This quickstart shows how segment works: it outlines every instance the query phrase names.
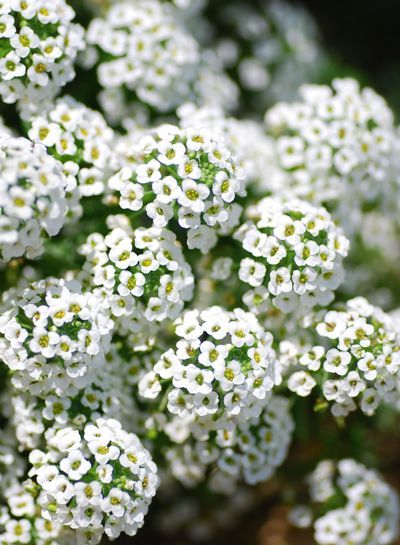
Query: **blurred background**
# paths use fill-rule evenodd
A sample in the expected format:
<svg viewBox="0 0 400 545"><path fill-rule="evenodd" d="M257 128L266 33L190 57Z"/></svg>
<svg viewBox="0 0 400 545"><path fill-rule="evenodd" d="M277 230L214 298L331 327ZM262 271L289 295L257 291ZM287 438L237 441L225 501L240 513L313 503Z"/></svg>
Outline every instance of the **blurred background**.
<svg viewBox="0 0 400 545"><path fill-rule="evenodd" d="M324 46L337 61L339 68L341 62L344 71L349 70L352 75L355 69L360 70L360 76L384 95L398 113L400 106L400 95L399 91L400 77L400 44L399 35L400 5L397 0L382 0L378 2L374 0L338 0L334 2L315 0L304 0L302 4L313 16L318 24Z"/></svg>

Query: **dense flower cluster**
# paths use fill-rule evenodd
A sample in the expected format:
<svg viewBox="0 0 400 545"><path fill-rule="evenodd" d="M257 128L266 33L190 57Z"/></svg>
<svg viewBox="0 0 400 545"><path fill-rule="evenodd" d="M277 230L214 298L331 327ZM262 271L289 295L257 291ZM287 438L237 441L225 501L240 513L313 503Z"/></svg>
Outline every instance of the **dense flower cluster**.
<svg viewBox="0 0 400 545"><path fill-rule="evenodd" d="M396 495L378 474L358 464L383 462L388 481L395 483L399 458L395 446L400 406L400 314L392 310L400 307L400 129L383 98L351 79L335 79L331 85L317 85L341 63L319 50L317 27L303 9L283 0L0 0L0 545L95 545L137 534L157 493L147 544L174 530L171 542L226 541L221 532L234 527L240 514L259 508L268 517L255 541L268 542L271 528L306 491L300 476L312 466L310 507L301 506L291 515L300 525L313 527L319 545L389 545L398 533L400 508ZM281 522L270 541L287 542L288 524ZM321 462L328 454L342 462Z"/></svg>
<svg viewBox="0 0 400 545"><path fill-rule="evenodd" d="M0 191L0 262L6 262L13 258L25 255L29 258L35 258L43 252L43 240L46 235L55 236L63 226L67 210L66 192L68 188L68 181L62 170L61 165L52 157L47 154L44 146L32 144L29 140L0 133L0 176L2 181Z"/></svg>
<svg viewBox="0 0 400 545"><path fill-rule="evenodd" d="M299 363L304 369L293 373L288 382L290 390L302 396L308 396L318 383L326 402L332 403L332 411L335 416L345 416L359 406L364 413L370 415L375 412L380 403L390 400L395 395L400 365L400 337L392 319L379 308L368 303L364 298L358 297L347 302L345 309L330 310L318 320L315 329L325 346L318 346L300 356Z"/></svg>
<svg viewBox="0 0 400 545"><path fill-rule="evenodd" d="M45 431L53 425L62 426L72 423L79 425L92 421L102 416L119 420L124 425L132 429L133 415L135 409L130 387L125 378L125 371L130 369L114 349L105 356L105 363L91 375L90 383L77 392L65 397L61 397L52 393L43 398L26 393L14 391L5 397L5 401L9 403L11 410L8 416L15 430L20 449L31 450L38 447Z"/></svg>
<svg viewBox="0 0 400 545"><path fill-rule="evenodd" d="M393 115L384 100L370 88L360 89L358 82L351 79L335 79L331 86L305 85L300 88L300 101L292 103L279 103L269 110L265 116L268 132L276 138L275 144L277 161L287 176L286 185L283 189L284 196L295 195L318 204L325 204L332 208L346 230L355 229L364 205L380 201L389 206L395 204L394 213L398 213L397 197L393 198L393 185L397 183L393 171L398 145L393 123Z"/></svg>
<svg viewBox="0 0 400 545"><path fill-rule="evenodd" d="M0 11L0 96L5 103L19 102L24 116L32 111L36 111L42 106L42 102L53 98L60 89L75 76L73 65L79 51L84 49L84 31L81 26L71 23L75 15L73 9L63 0L54 0L21 2L8 0L2 4Z"/></svg>
<svg viewBox="0 0 400 545"><path fill-rule="evenodd" d="M178 112L181 127L201 129L211 131L229 148L243 170L247 188L248 186L257 193L268 191L276 193L284 182L286 175L277 163L272 138L266 135L262 124L252 120L244 120L226 116L221 108L215 107L206 107L198 108L192 103L188 103L179 108Z"/></svg>
<svg viewBox="0 0 400 545"><path fill-rule="evenodd" d="M392 543L399 534L400 510L398 494L388 485L378 473L350 459L345 459L336 463L330 460L321 461L309 478L309 484L311 501L315 508L299 507L292 514L292 520L299 525L304 526L313 521L316 542L320 545L340 544L369 545L386 545ZM329 505L340 505L334 509ZM321 511L326 514L318 516Z"/></svg>
<svg viewBox="0 0 400 545"><path fill-rule="evenodd" d="M46 433L48 451L34 450L29 457L32 467L29 474L40 491L37 502L41 507L42 517L46 520L64 525L76 531L79 543L99 543L104 533L111 538L117 538L121 532L134 536L142 525L152 499L155 494L158 482L156 467L148 453L135 435L125 432L117 420L100 418L86 425L82 431L69 426L51 429Z"/></svg>
<svg viewBox="0 0 400 545"><path fill-rule="evenodd" d="M86 262L82 270L88 273L91 288L95 294L99 293L99 298L103 292L114 319L121 321L123 327L129 331L138 331L143 325L143 321L160 322L169 319L175 320L184 308L184 303L191 300L194 280L190 267L187 263L174 234L168 230L157 227L139 228L132 232L117 227L104 237L97 233L91 235L80 250L86 257Z"/></svg>
<svg viewBox="0 0 400 545"><path fill-rule="evenodd" d="M139 101L162 112L172 110L185 101L200 97L201 102L216 102L225 105L235 94L235 88L228 78L221 73L218 61L212 53L204 54L193 36L185 29L173 7L158 0L123 0L110 7L104 18L93 19L89 27L87 37L88 43L96 48L99 84L105 89L100 96L101 104L113 121L122 120L126 111L123 103ZM223 87L228 87L233 93L227 92Z"/></svg>
<svg viewBox="0 0 400 545"><path fill-rule="evenodd" d="M301 201L282 201L272 198L265 198L249 211L249 216L255 218L242 225L235 235L241 242L243 249L250 255L241 260L238 274L241 281L254 288L245 294L244 300L254 312L270 295L274 305L284 312L290 312L300 305L307 308L327 305L334 299L334 292L343 281L344 273L342 261L347 254L349 243L340 230L336 227L327 211Z"/></svg>
<svg viewBox="0 0 400 545"><path fill-rule="evenodd" d="M152 370L143 377L139 384L139 394L145 399L160 399L166 394L168 412L181 418L196 417L205 429L217 429L231 421L237 423L259 416L264 405L266 396L280 379L279 366L272 344L272 335L263 330L253 315L240 309L228 313L217 306L200 312L197 310L187 311L176 322L175 331L178 338L175 349L170 349L165 352Z"/></svg>
<svg viewBox="0 0 400 545"><path fill-rule="evenodd" d="M0 512L0 533L3 545L25 545L29 543L36 545L44 545L47 543L68 544L71 540L72 536L67 533L61 524L45 519L40 516L40 506L38 506L33 495L29 492L19 482L15 481L4 493L3 506Z"/></svg>
<svg viewBox="0 0 400 545"><path fill-rule="evenodd" d="M70 96L66 96L57 100L55 104L44 110L30 120L29 138L34 142L38 142L44 145L50 154L54 156L64 164L67 172L78 179L80 195L85 196L101 195L104 191L106 178L112 173L112 149L114 133L107 125L101 114L83 105Z"/></svg>
<svg viewBox="0 0 400 545"><path fill-rule="evenodd" d="M241 210L237 202L238 197L245 195L244 180L241 168L237 164L230 151L220 140L214 138L204 129L183 129L170 125L162 125L141 139L135 150L136 162L132 169L125 167L109 180L109 188L116 191L120 207L126 210L139 211L143 208L155 227L166 227L175 218L181 228L188 230L187 241L189 249L199 248L204 254L217 243L217 234L228 233L238 222Z"/></svg>
<svg viewBox="0 0 400 545"><path fill-rule="evenodd" d="M214 492L224 494L233 494L241 481L252 486L269 479L286 458L293 430L293 422L290 415L288 401L280 397L273 397L264 402L265 406L260 417L242 423L235 428L229 427L220 429L205 439L189 440L180 445L168 449L166 457L170 465L170 469L174 477L188 487L192 487L206 480L210 489ZM171 432L171 439L179 437L176 433Z"/></svg>
<svg viewBox="0 0 400 545"><path fill-rule="evenodd" d="M33 284L20 293L11 292L2 307L0 321L0 356L12 373L12 384L17 390L26 391L47 399L50 393L63 397L75 394L80 389L90 383L92 371L104 364L104 356L109 344L112 322L102 308L102 301L94 295L82 292L78 282L53 279L46 279Z"/></svg>

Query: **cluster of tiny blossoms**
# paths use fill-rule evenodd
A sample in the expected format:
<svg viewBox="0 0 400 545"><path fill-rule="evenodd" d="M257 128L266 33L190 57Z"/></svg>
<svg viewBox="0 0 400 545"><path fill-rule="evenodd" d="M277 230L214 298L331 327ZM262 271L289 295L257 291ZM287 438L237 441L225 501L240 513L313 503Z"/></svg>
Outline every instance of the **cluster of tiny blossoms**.
<svg viewBox="0 0 400 545"><path fill-rule="evenodd" d="M268 111L265 118L269 134L274 135L277 161L287 176L286 187L282 188L283 195L303 198L315 203L328 205L340 219L344 228L350 231L357 227L363 205L381 201L392 207L395 200L397 214L397 199L393 197L393 190L396 186L393 173L394 157L398 147L396 134L393 124L393 115L384 100L371 89L367 88L361 90L357 81L350 79L335 79L331 87L323 85L305 85L300 88L300 101L292 103L279 103Z"/></svg>
<svg viewBox="0 0 400 545"><path fill-rule="evenodd" d="M7 415L15 431L20 449L28 451L39 447L45 431L53 425L61 427L70 424L80 425L102 416L116 419L131 431L134 411L134 402L129 384L125 379L125 373L130 371L125 361L121 359L116 351L111 349L105 356L105 363L93 373L89 384L78 391L75 395L71 392L69 396L61 397L52 393L42 398L29 393L12 390L4 396L4 400L8 405L9 414Z"/></svg>
<svg viewBox="0 0 400 545"><path fill-rule="evenodd" d="M233 425L258 416L261 412L268 394L280 379L279 365L272 347L272 335L262 329L255 316L240 309L228 312L219 307L213 307L204 311L194 310L187 311L176 321L175 330L178 340L175 347L166 351L150 371L143 376L139 383L139 395L146 399L161 400L166 397L168 413L183 418L190 417L195 418L206 430L218 429L230 422Z"/></svg>
<svg viewBox="0 0 400 545"><path fill-rule="evenodd" d="M305 369L294 372L289 379L288 384L290 390L302 396L308 396L317 384L326 402L332 404L331 411L336 416L345 416L358 407L368 415L372 415L381 403L389 401L397 394L397 378L400 368L400 336L391 317L380 309L368 303L364 298L358 297L347 302L346 307L342 310L329 310L317 323L316 332L325 341L325 346L316 346L299 358L299 365Z"/></svg>
<svg viewBox="0 0 400 545"><path fill-rule="evenodd" d="M109 180L109 188L117 192L117 199L121 208L136 212L144 209L155 227L164 227L176 219L181 228L188 230L187 241L189 249L197 248L205 253L217 244L218 234L226 234L238 223L241 209L236 200L245 194L243 171L237 164L231 153L219 139L214 139L208 130L183 129L170 125L162 125L141 139L135 150L136 164L131 168L125 167Z"/></svg>
<svg viewBox="0 0 400 545"><path fill-rule="evenodd" d="M141 527L158 484L157 469L150 456L135 435L124 431L118 420L99 418L92 423L88 423L80 430L67 426L60 428L51 428L46 433L48 451L33 450L28 457L32 467L29 474L33 481L32 486L39 493L37 501L41 508L41 514L44 519L76 530L79 544L94 544L99 543L104 533L113 540L123 532L133 537Z"/></svg>
<svg viewBox="0 0 400 545"><path fill-rule="evenodd" d="M75 77L74 62L78 54L84 47L84 32L82 26L72 23L75 14L72 8L63 0L31 0L26 2L9 0L2 3L0 10L0 96L5 103L19 102L24 116L42 107L43 101L52 99L61 88Z"/></svg>
<svg viewBox="0 0 400 545"><path fill-rule="evenodd" d="M334 299L334 292L343 281L344 273L342 262L348 251L349 244L340 229L336 227L327 211L301 201L282 201L272 198L265 198L249 211L249 215L252 219L241 226L234 236L241 241L242 247L250 255L241 260L238 274L241 281L253 287L244 296L244 301L254 313L264 306L265 300L271 295L274 306L285 312L290 312L301 306L308 308L327 305Z"/></svg>
<svg viewBox="0 0 400 545"><path fill-rule="evenodd" d="M112 156L111 149L115 133L107 125L103 117L99 112L92 110L68 95L59 99L52 105L30 119L30 127L28 134L31 140L42 144L47 148L48 152L63 163L65 171L71 176L76 177L78 181L80 194L85 197L102 194L105 188L105 181L111 173Z"/></svg>
<svg viewBox="0 0 400 545"><path fill-rule="evenodd" d="M78 282L53 279L48 279L34 283L22 291L11 291L1 309L0 326L0 356L11 372L13 387L20 391L28 390L33 394L45 398L51 393L61 397L73 395L90 382L92 371L104 364L104 355L108 348L112 323L102 308L100 299L89 293L83 293Z"/></svg>
<svg viewBox="0 0 400 545"><path fill-rule="evenodd" d="M80 250L86 257L86 262L83 268L83 274L87 273L90 286L94 294L105 297L113 317L127 331L137 331L143 327L143 322L161 322L167 319L175 320L183 309L185 303L192 298L194 277L174 234L168 230L157 227L139 228L130 232L118 226L105 236L98 233L92 234Z"/></svg>
<svg viewBox="0 0 400 545"><path fill-rule="evenodd" d="M0 532L2 544L7 545L25 545L29 543L37 545L45 545L50 543L60 545L67 544L74 541L72 536L67 533L61 524L44 519L40 514L40 506L38 506L32 493L28 492L23 485L15 480L8 489L3 492L2 506L0 509Z"/></svg>
<svg viewBox="0 0 400 545"><path fill-rule="evenodd" d="M200 108L191 103L187 103L180 107L177 112L180 120L180 126L184 128L193 128L211 131L229 148L243 170L247 188L251 188L255 192L265 194L265 191L277 192L284 182L285 174L276 162L273 139L266 134L262 123L253 120L241 119L226 116L222 108L206 106Z"/></svg>
<svg viewBox="0 0 400 545"><path fill-rule="evenodd" d="M251 486L268 480L285 460L291 440L294 425L290 413L288 400L281 397L273 396L266 401L260 417L242 422L234 428L228 426L210 434L207 438L188 440L167 450L166 457L170 465L170 470L175 478L186 486L191 488L205 481L212 492L223 494L233 494L242 482ZM172 432L171 439L177 440L179 434Z"/></svg>
<svg viewBox="0 0 400 545"><path fill-rule="evenodd" d="M111 6L104 18L96 18L90 24L87 35L88 44L96 47L98 59L98 77L100 85L105 89L102 101L103 107L107 105L110 96L114 90L129 92L133 100L137 97L141 102L161 111L169 111L192 96L192 84L196 79L201 56L197 42L179 23L178 19L171 7L157 0L124 0Z"/></svg>
<svg viewBox="0 0 400 545"><path fill-rule="evenodd" d="M7 262L16 257L25 256L29 258L35 258L43 252L43 240L46 235L51 236L57 235L64 223L67 210L66 192L68 188L68 181L58 161L46 153L46 149L40 145L36 145L23 138L18 138L2 133L0 137L0 176L2 181L0 191L0 262Z"/></svg>
<svg viewBox="0 0 400 545"><path fill-rule="evenodd" d="M388 485L378 473L351 459L344 459L336 463L330 460L321 461L309 478L310 497L313 507L301 506L294 509L291 517L294 523L303 527L313 523L315 539L318 545L389 545L399 536L400 510L398 494ZM329 507L333 505L337 508Z"/></svg>

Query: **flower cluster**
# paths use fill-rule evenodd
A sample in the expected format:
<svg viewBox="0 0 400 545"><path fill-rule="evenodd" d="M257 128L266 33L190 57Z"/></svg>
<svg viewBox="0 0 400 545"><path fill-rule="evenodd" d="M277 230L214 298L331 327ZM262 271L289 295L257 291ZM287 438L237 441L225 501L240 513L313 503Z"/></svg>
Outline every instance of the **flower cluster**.
<svg viewBox="0 0 400 545"><path fill-rule="evenodd" d="M379 404L396 396L397 378L400 368L400 336L391 317L380 309L368 303L364 298L358 297L347 302L346 307L340 310L329 310L318 322L315 328L318 335L325 342L325 346L316 346L310 351L303 354L299 359L299 363L304 369L293 373L288 380L289 389L301 396L308 396L318 383L327 404L332 403L331 412L336 416L345 416L356 409L358 405L365 414L373 415Z"/></svg>
<svg viewBox="0 0 400 545"><path fill-rule="evenodd" d="M393 184L397 184L393 177L394 157L397 153L397 138L393 123L393 115L383 99L370 88L360 89L358 82L351 79L335 79L331 87L322 85L305 85L300 88L300 101L289 104L280 102L268 111L265 118L269 133L275 137L276 160L287 175L286 186L281 189L285 196L294 195L318 204L325 204L335 211L335 217L340 218L343 228L350 232L358 226L363 206L382 200L388 206L395 204L394 212L398 214L397 199L393 197Z"/></svg>
<svg viewBox="0 0 400 545"><path fill-rule="evenodd" d="M265 193L265 191L276 193L284 182L286 175L276 162L273 139L266 134L262 124L252 120L240 119L226 116L221 108L207 106L199 108L190 102L177 109L180 120L180 126L184 128L193 128L211 131L229 148L243 170L246 187L257 193Z"/></svg>
<svg viewBox="0 0 400 545"><path fill-rule="evenodd" d="M90 109L69 96L57 99L56 103L30 119L30 127L28 134L31 140L42 144L47 148L48 152L63 163L67 172L78 179L80 193L83 197L103 194L106 180L112 171L112 149L114 133L107 125L102 115L98 112Z"/></svg>
<svg viewBox="0 0 400 545"><path fill-rule="evenodd" d="M29 390L33 394L48 399L51 393L61 397L74 395L77 391L90 383L92 371L105 363L105 353L108 348L112 323L102 307L102 301L91 293L82 293L79 283L66 280L48 279L34 283L21 292L10 293L1 310L0 325L0 356L11 372L13 387L20 391Z"/></svg>
<svg viewBox="0 0 400 545"><path fill-rule="evenodd" d="M104 90L99 97L104 109L114 121L121 121L125 111L123 105L126 101L134 103L138 101L163 112L172 110L185 101L200 97L202 101L217 101L224 105L224 99L233 100L224 89L225 84L231 89L233 84L219 72L220 67L215 55L202 53L196 40L186 29L173 7L158 0L123 0L112 5L103 18L96 18L90 24L87 35L88 44L96 48L98 79Z"/></svg>
<svg viewBox="0 0 400 545"><path fill-rule="evenodd" d="M91 423L86 424L81 431L72 427L53 428L46 432L48 451L35 450L28 456L32 467L29 473L39 492L37 501L41 508L41 514L44 519L76 530L78 542L94 544L99 543L104 533L111 538L117 538L122 531L133 537L141 527L158 484L157 469L149 454L135 435L125 432L117 420L100 418Z"/></svg>
<svg viewBox="0 0 400 545"><path fill-rule="evenodd" d="M272 335L263 330L253 315L240 309L228 312L217 306L203 311L193 310L185 312L176 322L175 331L178 338L175 349L171 348L164 353L153 369L143 376L139 384L139 395L146 399L160 400L166 396L168 413L182 418L191 417L196 418L204 429L218 429L230 422L239 423L258 416L261 412L268 394L280 379L279 365L272 347Z"/></svg>
<svg viewBox="0 0 400 545"><path fill-rule="evenodd" d="M220 140L213 138L207 130L183 129L170 125L162 125L141 139L135 150L136 162L132 169L125 167L109 180L109 188L117 192L120 208L138 212L145 206L146 213L156 227L165 227L175 218L181 228L188 230L188 248L199 248L204 254L217 243L217 235L222 232L227 234L238 222L241 210L237 202L238 197L245 195L244 180L241 168L237 164L231 153Z"/></svg>
<svg viewBox="0 0 400 545"><path fill-rule="evenodd" d="M318 33L314 22L309 14L300 6L295 6L282 0L267 3L231 3L223 5L216 16L222 23L225 33L218 29L216 49L226 68L245 92L250 94L251 100L250 107L260 111L273 101L291 99L295 94L298 86L306 81L312 81L316 74L321 56L318 41Z"/></svg>
<svg viewBox="0 0 400 545"><path fill-rule="evenodd" d="M351 543L355 545L389 545L399 536L400 508L398 495L383 479L378 473L351 459L344 459L336 463L330 460L323 460L309 477L310 495L313 508L300 506L294 510L291 517L294 523L304 527L313 521L315 539L318 545L343 544ZM331 505L338 506L332 509ZM325 514L318 516L321 512Z"/></svg>
<svg viewBox="0 0 400 545"><path fill-rule="evenodd" d="M75 14L72 8L63 0L52 0L21 2L8 0L2 4L0 12L0 38L1 42L0 57L0 96L5 103L19 102L24 117L41 108L43 101L52 99L63 86L75 77L74 62L79 51L84 49L84 31L81 26L72 23Z"/></svg>
<svg viewBox="0 0 400 545"><path fill-rule="evenodd" d="M18 481L14 481L7 490L3 492L2 508L0 512L0 533L3 545L25 545L29 543L36 545L44 545L47 543L55 543L60 544L71 542L71 537L59 523L44 519L40 515L40 507L35 501L33 494L27 491Z"/></svg>
<svg viewBox="0 0 400 545"><path fill-rule="evenodd" d="M233 494L241 482L252 485L268 480L285 460L291 440L294 425L289 410L288 400L275 396L266 401L260 417L241 423L235 428L229 427L220 429L212 434L206 439L194 439L168 449L166 456L170 470L175 478L187 487L192 487L206 480L211 491L222 494ZM171 425L168 430L172 441L180 437Z"/></svg>
<svg viewBox="0 0 400 545"><path fill-rule="evenodd" d="M334 299L333 291L339 287L344 277L342 261L347 254L349 244L340 229L336 227L327 211L301 201L281 201L275 198L265 198L249 211L251 220L243 224L235 234L236 238L240 240L243 248L249 255L241 260L238 274L241 281L253 287L244 296L244 300L253 312L271 295L274 306L285 312L293 311L300 306L308 308L327 305Z"/></svg>
<svg viewBox="0 0 400 545"><path fill-rule="evenodd" d="M60 163L55 159L47 154L43 146L34 144L23 138L18 138L2 133L0 137L0 175L2 182L0 192L0 262L6 262L15 257L25 256L29 258L35 258L43 252L43 240L46 235L51 236L58 234L64 224L67 211L66 192L68 188L68 181L62 170Z"/></svg>
<svg viewBox="0 0 400 545"><path fill-rule="evenodd" d="M30 393L10 392L5 398L11 408L11 413L8 415L16 434L20 449L29 450L39 447L45 431L53 425L60 426L71 424L81 425L103 416L116 419L131 431L135 407L131 392L130 384L125 381L125 373L130 371L129 367L116 351L112 349L105 357L105 364L92 373L90 383L74 395L61 397L52 393L43 398L32 395Z"/></svg>
<svg viewBox="0 0 400 545"><path fill-rule="evenodd" d="M143 322L160 322L168 319L175 320L183 309L185 302L190 301L192 295L194 280L190 267L186 261L174 234L168 230L156 227L140 228L130 232L118 227L104 237L98 233L92 234L81 248L80 252L86 256L86 262L82 270L87 273L91 288L95 294L104 294L112 315L128 331L137 331L143 327Z"/></svg>

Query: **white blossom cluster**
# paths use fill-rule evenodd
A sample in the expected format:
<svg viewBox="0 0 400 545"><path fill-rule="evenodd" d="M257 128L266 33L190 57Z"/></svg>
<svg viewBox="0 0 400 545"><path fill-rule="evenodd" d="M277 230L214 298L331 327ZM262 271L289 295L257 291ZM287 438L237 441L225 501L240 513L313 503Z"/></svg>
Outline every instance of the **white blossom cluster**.
<svg viewBox="0 0 400 545"><path fill-rule="evenodd" d="M180 119L180 126L184 128L193 128L211 131L229 148L243 170L246 182L246 187L250 188L257 193L263 193L267 190L276 193L285 181L286 175L277 163L273 139L266 134L262 124L253 120L241 119L226 117L222 108L206 106L199 108L192 103L187 103L180 107L177 112Z"/></svg>
<svg viewBox="0 0 400 545"><path fill-rule="evenodd" d="M130 232L118 227L108 233L105 237L98 233L91 234L80 250L86 258L82 273L87 273L90 286L93 293L105 298L113 318L122 323L122 327L128 331L139 331L143 326L143 322L161 322L168 319L175 320L183 310L184 304L192 298L194 280L192 272L173 233L160 227L140 228Z"/></svg>
<svg viewBox="0 0 400 545"><path fill-rule="evenodd" d="M109 189L116 191L120 208L136 212L143 208L155 227L164 228L175 219L183 230L187 230L187 244L190 249L200 249L204 254L217 244L218 234L227 234L238 223L241 211L240 205L236 202L238 198L245 195L245 184L242 170L228 148L218 138L214 139L208 130L200 129L184 129L164 124L142 138L134 151L137 163L131 168L125 167L109 180Z"/></svg>
<svg viewBox="0 0 400 545"><path fill-rule="evenodd" d="M220 429L205 439L198 439L188 440L179 445L169 448L166 455L170 470L175 478L187 487L191 488L206 480L207 484L212 492L223 494L233 494L241 483L255 485L268 480L285 460L291 440L294 426L290 413L288 399L276 396L269 398L266 402L259 418L251 419L241 423L235 428L229 427ZM168 430L171 434L171 439L177 439L177 434Z"/></svg>
<svg viewBox="0 0 400 545"><path fill-rule="evenodd" d="M98 544L104 534L113 539L117 538L122 532L134 536L141 527L158 484L157 469L148 452L134 434L125 432L117 420L100 418L91 423L86 424L81 431L70 426L50 428L46 434L48 450L44 451L37 449L30 452L29 459L32 467L29 473L39 493L37 501L41 508L41 514L44 519L76 530L79 544Z"/></svg>
<svg viewBox="0 0 400 545"><path fill-rule="evenodd" d="M299 85L314 78L319 64L320 50L318 42L318 33L315 23L305 9L282 0L266 3L229 3L222 8L218 16L226 30L226 37L218 31L216 49L227 70L231 71L242 88L247 92L254 94L254 103L261 108L277 100L289 100L294 97Z"/></svg>
<svg viewBox="0 0 400 545"><path fill-rule="evenodd" d="M240 309L228 312L219 307L213 307L202 311L196 310L188 310L176 321L175 332L178 339L175 348L171 348L164 353L153 369L143 376L139 383L139 395L146 399L160 400L166 397L168 413L182 418L191 417L196 418L205 430L218 429L228 424L239 423L259 416L269 393L280 380L279 364L272 346L272 335L262 329L255 316Z"/></svg>
<svg viewBox="0 0 400 545"><path fill-rule="evenodd" d="M75 14L72 8L63 0L42 0L18 1L8 0L3 2L0 11L0 96L5 103L19 102L24 117L33 111L38 111L46 100L51 100L65 84L75 78L74 62L78 54L85 46L83 29L80 25L72 23Z"/></svg>
<svg viewBox="0 0 400 545"><path fill-rule="evenodd" d="M398 495L392 487L386 483L378 473L351 459L344 459L337 462L326 460L320 462L309 478L310 499L313 507L300 506L293 511L291 519L298 525L307 526L312 522L314 529L314 536L318 545L330 545L334 543L338 545L387 545L393 543L399 534L400 508ZM332 505L341 505L332 509Z"/></svg>
<svg viewBox="0 0 400 545"><path fill-rule="evenodd" d="M43 241L46 236L54 236L58 234L64 224L67 211L67 203L66 192L68 188L68 179L64 174L58 161L46 153L46 149L42 146L33 144L24 138L19 138L1 133L0 138L0 175L1 179L0 198L0 262L7 262L16 257L25 256L29 258L35 258L43 252Z"/></svg>
<svg viewBox="0 0 400 545"><path fill-rule="evenodd" d="M268 542L270 523L286 516L284 504L304 495L299 473L312 466L310 507L299 506L290 517L300 525L314 528L317 545L389 545L399 534L400 510L397 496L378 474L352 460L382 462L389 481L399 468L395 442L400 406L400 324L394 309L400 306L398 259L400 255L400 130L384 98L352 79L334 79L331 85L313 85L331 73L337 61L321 54L316 27L305 11L283 0L0 0L0 545L97 545L137 534L157 493L149 532L141 542L151 543L173 530L186 542L204 539L222 543L241 512L269 507L255 541ZM322 461L328 452L341 462Z"/></svg>
<svg viewBox="0 0 400 545"><path fill-rule="evenodd" d="M115 135L112 129L108 127L103 117L100 113L85 106L70 96L66 96L59 99L47 108L43 108L40 114L33 116L30 120L30 127L28 134L31 141L41 143L47 148L48 152L64 164L64 168L69 177L75 177L79 186L79 194L84 197L103 194L106 186L106 181L112 170L112 148ZM73 182L69 183L73 188Z"/></svg>
<svg viewBox="0 0 400 545"><path fill-rule="evenodd" d="M350 232L358 226L364 206L375 203L394 208L393 213L398 214L397 178L393 170L397 163L398 138L393 123L393 114L382 97L369 88L361 89L357 81L349 79L334 79L332 87L324 85L303 85L299 90L300 100L292 103L278 103L267 112L265 117L268 133L274 136L277 161L287 176L286 183L282 189L284 195L302 198L317 204L327 205L335 212L335 216L341 220L343 228Z"/></svg>
<svg viewBox="0 0 400 545"><path fill-rule="evenodd" d="M111 350L105 357L105 363L92 374L90 383L75 394L71 393L69 396L61 397L52 393L43 398L31 394L14 391L4 397L9 406L9 419L15 431L20 449L29 450L39 447L44 432L53 425L64 426L72 423L79 425L92 421L102 416L119 420L126 427L132 428L133 413L135 409L130 387L125 380L125 371L130 369L115 351Z"/></svg>
<svg viewBox="0 0 400 545"><path fill-rule="evenodd" d="M95 18L88 27L87 40L89 45L95 48L96 62L99 82L104 90L100 96L101 105L113 121L121 121L125 112L124 103L134 103L138 101L162 112L173 110L183 102L195 98L205 102L209 101L223 105L228 101L236 102L236 89L233 83L223 74L217 58L211 51L203 53L194 37L187 31L174 7L158 0L122 0L113 4L103 18Z"/></svg>
<svg viewBox="0 0 400 545"><path fill-rule="evenodd" d="M112 322L102 306L102 301L93 294L83 293L78 282L53 279L47 279L32 284L23 291L10 292L1 308L0 327L0 356L11 372L13 387L22 392L28 390L33 394L49 400L49 394L64 397L74 395L80 389L88 385L91 380L91 372L104 364L104 357L109 345Z"/></svg>
<svg viewBox="0 0 400 545"><path fill-rule="evenodd" d="M43 518L40 514L40 506L38 506L33 495L29 492L19 482L15 481L3 494L2 505L0 512L0 533L3 545L25 545L28 543L32 543L36 545L45 545L49 543L60 545L66 545L74 541L72 536L67 533L61 524Z"/></svg>
<svg viewBox="0 0 400 545"><path fill-rule="evenodd" d="M358 407L367 415L373 415L381 403L388 402L397 397L397 379L400 368L400 336L391 317L379 308L372 305L364 298L358 297L347 302L344 309L330 310L318 319L315 328L322 344L303 354L299 359L299 365L305 369L294 372L290 377L288 383L289 389L301 396L308 396L318 384L324 398L335 416L346 416Z"/></svg>
<svg viewBox="0 0 400 545"><path fill-rule="evenodd" d="M248 256L241 260L238 275L241 281L250 285L252 289L244 295L244 301L254 313L271 295L273 304L279 309L285 312L291 312L300 306L308 308L328 305L334 298L334 292L343 281L344 273L342 262L348 251L349 243L340 229L336 227L327 211L302 201L282 201L267 197L258 202L254 209L249 210L249 215L255 219L245 222L234 235L241 243Z"/></svg>

